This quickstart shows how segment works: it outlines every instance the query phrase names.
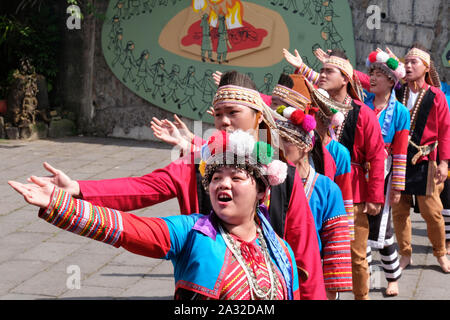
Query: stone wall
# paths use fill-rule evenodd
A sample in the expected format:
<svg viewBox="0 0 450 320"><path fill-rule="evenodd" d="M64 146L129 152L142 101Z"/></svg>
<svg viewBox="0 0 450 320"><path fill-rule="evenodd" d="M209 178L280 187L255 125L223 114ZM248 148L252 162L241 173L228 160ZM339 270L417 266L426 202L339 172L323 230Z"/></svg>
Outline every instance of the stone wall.
<svg viewBox="0 0 450 320"><path fill-rule="evenodd" d="M420 42L431 51L433 60L435 61L438 72L442 80L450 81L450 68L446 68L442 65L441 58L444 50L449 40L450 30L449 22L450 12L449 2L446 0L429 0L425 1L413 0L348 0L352 11L357 60L357 64L356 68L361 71L366 70L365 64L365 60L369 53L378 47L384 48L387 46L399 56L403 56L407 51L411 44L417 41ZM367 20L370 15L366 12L369 5L378 5L381 10L381 25L379 29L370 30L367 26Z"/></svg>
<svg viewBox="0 0 450 320"><path fill-rule="evenodd" d="M67 63L67 70L62 77L63 87L65 91L65 106L79 113L79 133L91 135L124 137L142 140L155 140L149 125L152 117L172 119L172 114L155 106L134 94L113 75L106 63L101 50L101 30L103 21L87 16L83 22L81 31L67 32L65 61L73 58L78 63ZM358 70L366 71L365 60L370 51L376 48L388 46L400 56L404 55L408 47L415 41L420 41L431 50L441 78L450 81L450 68L442 67L441 56L449 38L449 5L447 0L429 0L425 1L411 0L348 0L352 10ZM366 23L370 15L366 12L369 5L378 5L381 9L381 29L370 30ZM100 13L106 11L108 1L95 1L95 5ZM188 126L192 129L192 121L186 120ZM204 124L204 129L212 127Z"/></svg>

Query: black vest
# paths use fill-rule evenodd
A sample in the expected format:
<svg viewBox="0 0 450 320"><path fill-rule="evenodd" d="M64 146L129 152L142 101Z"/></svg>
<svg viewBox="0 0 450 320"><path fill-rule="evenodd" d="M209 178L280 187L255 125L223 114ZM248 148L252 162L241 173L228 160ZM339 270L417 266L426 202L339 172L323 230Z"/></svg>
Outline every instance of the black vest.
<svg viewBox="0 0 450 320"><path fill-rule="evenodd" d="M404 193L418 195L426 195L427 180L428 174L428 169L429 161L422 161L412 166L411 160L418 151L416 148L409 144L407 154L406 180ZM424 96L416 116L416 124L413 132L410 132L411 141L418 145L420 145L429 114L432 108L435 97L435 93L428 89ZM408 90L408 86L404 85L401 89L396 91L397 99L402 102L405 90Z"/></svg>
<svg viewBox="0 0 450 320"><path fill-rule="evenodd" d="M353 109L348 112L346 119L341 138L339 142L345 146L349 150L351 158L353 160L353 148L355 139L356 131L357 124L360 110L360 106L353 101L352 100L352 105Z"/></svg>

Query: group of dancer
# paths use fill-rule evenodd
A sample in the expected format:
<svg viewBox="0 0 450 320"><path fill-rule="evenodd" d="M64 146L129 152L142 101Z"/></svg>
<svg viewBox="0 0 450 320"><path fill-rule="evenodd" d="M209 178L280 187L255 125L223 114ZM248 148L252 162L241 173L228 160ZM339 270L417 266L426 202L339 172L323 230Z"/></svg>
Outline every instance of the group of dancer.
<svg viewBox="0 0 450 320"><path fill-rule="evenodd" d="M323 66L317 73L305 65L298 52L282 51L286 60L296 68L295 74L282 74L270 97L260 93L249 77L236 71L216 72L213 76L218 86L210 112L214 118L215 132L205 140L192 134L177 115L174 122L154 118L151 125L156 137L181 148L180 157L166 166L143 176L92 181L77 181L45 162L44 167L52 174L48 177L30 176L28 183L8 182L28 203L40 207L39 217L62 229L149 257L171 260L174 266L175 299L301 299L305 300L338 299L339 292L352 291L356 300L369 299L371 247L380 250L382 266L388 282L387 295L399 294L398 280L402 270L412 263L410 208L416 206L426 222L433 253L444 272L450 272L442 199L441 193L448 175L448 160L450 156L450 112L430 55L424 47L415 44L402 60L398 58L388 49L372 51L367 60L368 74L356 71L341 50L315 51ZM177 197L181 214L160 218L140 217L128 212L168 200ZM400 259L394 244L394 232L399 246Z"/></svg>

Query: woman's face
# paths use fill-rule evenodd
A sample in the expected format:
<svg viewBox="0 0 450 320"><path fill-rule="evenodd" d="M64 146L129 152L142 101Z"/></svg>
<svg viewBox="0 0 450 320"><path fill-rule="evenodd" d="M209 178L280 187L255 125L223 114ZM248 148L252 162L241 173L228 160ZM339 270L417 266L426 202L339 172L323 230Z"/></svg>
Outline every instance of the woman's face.
<svg viewBox="0 0 450 320"><path fill-rule="evenodd" d="M230 167L220 167L213 175L209 187L210 200L213 208L217 216L227 225L231 225L236 226L248 222L254 218L255 210L258 203L264 198L265 192L259 192L255 179L244 170Z"/></svg>
<svg viewBox="0 0 450 320"><path fill-rule="evenodd" d="M304 150L299 148L298 146L293 143L288 139L283 137L281 137L283 148L284 155L286 159L295 164L304 159L304 158L308 153L311 149L312 148L308 148Z"/></svg>
<svg viewBox="0 0 450 320"><path fill-rule="evenodd" d="M279 106L284 105L283 101L278 97L276 96L272 96L270 108L273 110L276 110Z"/></svg>
<svg viewBox="0 0 450 320"><path fill-rule="evenodd" d="M394 87L394 82L387 77L383 72L375 68L370 73L370 92L371 92L375 94L385 94L391 92L393 85Z"/></svg>
<svg viewBox="0 0 450 320"><path fill-rule="evenodd" d="M245 131L249 132L252 130L257 130L259 124L262 120L261 116L257 117L258 113L252 109L248 107L240 105L234 104L223 104L214 108L214 114L215 112L214 120L215 128L218 130L223 130L228 132L232 132L239 129Z"/></svg>

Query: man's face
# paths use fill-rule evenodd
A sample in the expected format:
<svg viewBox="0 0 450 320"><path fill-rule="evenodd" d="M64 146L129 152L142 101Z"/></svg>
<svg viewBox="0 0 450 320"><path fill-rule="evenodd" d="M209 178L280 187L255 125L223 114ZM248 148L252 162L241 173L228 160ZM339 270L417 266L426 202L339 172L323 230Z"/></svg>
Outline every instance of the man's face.
<svg viewBox="0 0 450 320"><path fill-rule="evenodd" d="M406 58L405 59L405 69L406 73L405 80L408 81L415 81L419 79L425 75L425 73L429 71L429 67L426 66L420 58L416 57L408 57Z"/></svg>
<svg viewBox="0 0 450 320"><path fill-rule="evenodd" d="M320 72L318 87L323 89L327 91L334 91L339 90L343 87L347 85L348 81L338 68L332 65L325 63Z"/></svg>

